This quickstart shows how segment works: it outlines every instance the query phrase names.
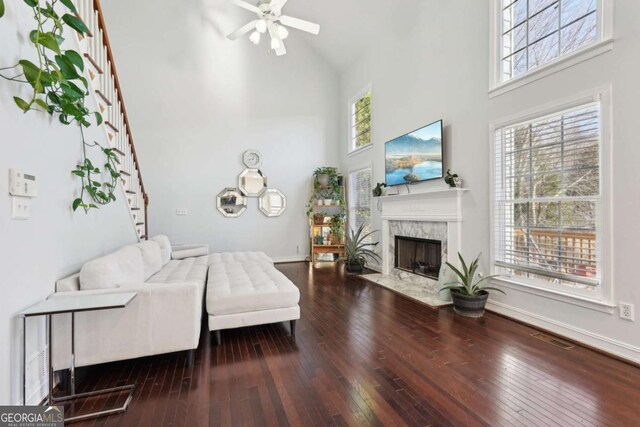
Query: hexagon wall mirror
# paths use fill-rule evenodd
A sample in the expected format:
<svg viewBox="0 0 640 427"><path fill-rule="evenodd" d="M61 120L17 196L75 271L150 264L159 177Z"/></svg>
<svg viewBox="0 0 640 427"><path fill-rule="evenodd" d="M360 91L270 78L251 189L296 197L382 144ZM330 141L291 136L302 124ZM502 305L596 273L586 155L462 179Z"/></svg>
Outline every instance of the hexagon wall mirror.
<svg viewBox="0 0 640 427"><path fill-rule="evenodd" d="M260 196L267 187L267 179L259 169L247 168L238 176L238 185L240 190L245 196L254 197Z"/></svg>
<svg viewBox="0 0 640 427"><path fill-rule="evenodd" d="M226 218L235 218L240 216L246 211L247 205L247 198L236 188L226 188L217 195L217 208Z"/></svg>
<svg viewBox="0 0 640 427"><path fill-rule="evenodd" d="M262 194L259 199L259 208L263 213L265 215L269 217L276 217L281 215L285 211L286 207L286 197L279 190L275 189L266 189Z"/></svg>

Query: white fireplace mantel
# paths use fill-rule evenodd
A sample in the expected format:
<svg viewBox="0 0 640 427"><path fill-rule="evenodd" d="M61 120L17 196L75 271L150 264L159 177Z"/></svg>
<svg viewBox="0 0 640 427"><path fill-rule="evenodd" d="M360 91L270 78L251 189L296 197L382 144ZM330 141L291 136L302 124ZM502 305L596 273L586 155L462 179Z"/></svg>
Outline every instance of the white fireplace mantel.
<svg viewBox="0 0 640 427"><path fill-rule="evenodd" d="M390 261L391 257L389 248L391 239L389 221L414 221L447 222L447 255L450 260L461 250L462 202L462 198L467 189L454 189L441 189L424 192L379 197L382 207L381 217L382 221L382 274L388 276L391 271Z"/></svg>

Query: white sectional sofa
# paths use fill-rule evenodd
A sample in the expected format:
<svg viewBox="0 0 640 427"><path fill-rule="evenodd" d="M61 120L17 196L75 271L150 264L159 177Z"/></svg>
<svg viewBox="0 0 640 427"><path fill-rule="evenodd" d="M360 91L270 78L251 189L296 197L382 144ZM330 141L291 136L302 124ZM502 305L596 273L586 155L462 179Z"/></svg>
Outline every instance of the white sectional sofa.
<svg viewBox="0 0 640 427"><path fill-rule="evenodd" d="M217 344L221 343L221 330L264 324L289 321L291 337L295 337L295 325L300 316L299 302L300 296L298 288L283 274L275 268L271 259L262 252L239 252L237 253L213 254L208 258L210 263L207 284L206 306L208 315L209 330L214 331Z"/></svg>
<svg viewBox="0 0 640 427"><path fill-rule="evenodd" d="M76 314L75 327L76 367L179 351L189 350L189 363L193 363L193 352L198 346L201 325L203 300L208 263L208 248L202 245L178 248L174 253L167 236L158 236L139 244L126 246L113 253L86 263L79 273L58 281L56 285L56 292L49 298L55 298L72 293L79 296L98 293L137 292L136 298L125 308ZM55 315L53 319L53 366L55 370L66 369L70 364L70 315ZM183 257L188 250L190 257Z"/></svg>
<svg viewBox="0 0 640 427"><path fill-rule="evenodd" d="M58 281L55 292L50 298L72 295L85 295L136 291L137 295L125 308L109 310L77 313L75 319L75 366L77 367L187 350L189 364L193 363L194 351L198 346L200 336L205 287L208 286L206 302L210 332L214 330L219 344L221 330L254 325L290 321L291 336L295 336L295 322L300 316L298 288L274 267L272 260L263 252L239 252L208 255L208 247L204 245L186 245L172 246L167 236L157 236L152 239L138 244L126 246L108 255L87 262L78 273ZM52 364L55 371L70 368L71 314L53 315L53 347Z"/></svg>

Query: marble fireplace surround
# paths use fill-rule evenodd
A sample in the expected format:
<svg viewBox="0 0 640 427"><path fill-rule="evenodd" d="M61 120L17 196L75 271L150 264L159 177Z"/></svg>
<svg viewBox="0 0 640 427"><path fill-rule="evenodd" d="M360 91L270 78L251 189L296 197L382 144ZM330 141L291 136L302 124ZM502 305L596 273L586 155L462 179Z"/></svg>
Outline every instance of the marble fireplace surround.
<svg viewBox="0 0 640 427"><path fill-rule="evenodd" d="M381 285L433 306L445 305L450 303L440 299L437 281L395 268L395 235L440 240L442 243L442 263L456 256L461 249L462 199L465 189L450 189L446 188L425 192L381 197L382 215L381 245L382 249L382 274L372 275L368 278Z"/></svg>

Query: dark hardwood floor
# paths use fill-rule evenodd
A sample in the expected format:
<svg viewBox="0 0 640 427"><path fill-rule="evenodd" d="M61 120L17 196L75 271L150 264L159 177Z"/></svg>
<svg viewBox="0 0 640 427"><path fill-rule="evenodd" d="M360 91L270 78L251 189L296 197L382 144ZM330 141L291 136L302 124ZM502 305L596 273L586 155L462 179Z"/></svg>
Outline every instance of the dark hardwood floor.
<svg viewBox="0 0 640 427"><path fill-rule="evenodd" d="M286 323L224 331L222 347L215 347L205 325L193 368L186 366L186 352L102 365L89 370L80 388L85 390L134 382L138 385L128 413L76 424L138 426L182 425L189 426L282 425L303 426L326 425L575 426L640 426L640 369L579 346L566 351L529 336L536 330L489 313L477 321L454 315L450 308L434 310L357 277L346 276L332 264L314 268L304 262L277 266L300 288L302 319L298 322L296 342L290 341ZM67 408L68 412L82 412L120 404L124 396L84 401L83 407Z"/></svg>

